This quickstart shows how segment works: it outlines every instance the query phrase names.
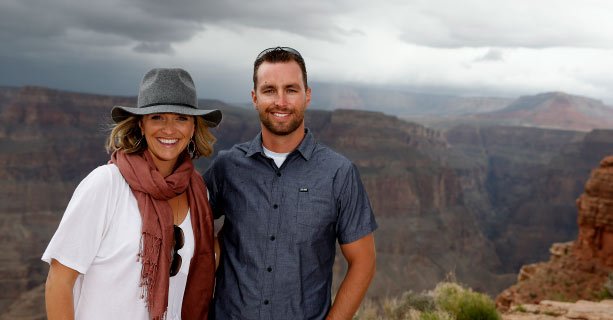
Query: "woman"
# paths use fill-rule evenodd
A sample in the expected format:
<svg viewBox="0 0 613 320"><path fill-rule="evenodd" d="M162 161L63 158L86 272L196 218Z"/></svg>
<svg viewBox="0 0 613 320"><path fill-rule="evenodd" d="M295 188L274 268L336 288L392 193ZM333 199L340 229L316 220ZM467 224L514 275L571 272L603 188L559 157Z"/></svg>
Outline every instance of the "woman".
<svg viewBox="0 0 613 320"><path fill-rule="evenodd" d="M140 86L137 107L113 107L112 118L116 122L107 141L107 150L112 153L110 163L93 170L77 187L57 230L41 259L50 264L45 293L48 319L206 319L213 289L215 264L213 242L213 221L203 180L194 169L191 158L211 155L214 139L207 128L217 126L221 119L220 110L198 110L195 88L190 75L182 69L153 69L146 74Z"/></svg>

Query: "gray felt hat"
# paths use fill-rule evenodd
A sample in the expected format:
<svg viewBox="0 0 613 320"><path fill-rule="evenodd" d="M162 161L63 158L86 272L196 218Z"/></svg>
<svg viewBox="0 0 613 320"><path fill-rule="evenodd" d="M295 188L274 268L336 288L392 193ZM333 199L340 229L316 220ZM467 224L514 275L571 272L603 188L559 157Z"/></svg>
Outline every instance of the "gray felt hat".
<svg viewBox="0 0 613 320"><path fill-rule="evenodd" d="M195 86L189 73L182 69L176 68L172 69L160 68L155 68L146 73L141 83L136 107L131 107L115 106L112 110L111 115L113 120L117 123L122 121L132 115L143 115L157 113L173 113L196 116L201 116L209 126L214 127L218 125L221 120L223 114L218 110L209 110L199 109Z"/></svg>

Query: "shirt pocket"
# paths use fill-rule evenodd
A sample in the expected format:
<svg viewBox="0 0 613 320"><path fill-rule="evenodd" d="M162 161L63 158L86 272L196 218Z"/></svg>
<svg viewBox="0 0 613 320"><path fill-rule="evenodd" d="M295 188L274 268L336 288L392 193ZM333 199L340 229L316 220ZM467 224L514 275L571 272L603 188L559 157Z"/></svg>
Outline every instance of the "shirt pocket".
<svg viewBox="0 0 613 320"><path fill-rule="evenodd" d="M296 243L309 243L314 244L331 239L334 241L336 218L336 211L331 193L308 185L297 184L293 186L292 194L294 192L296 201L294 238Z"/></svg>

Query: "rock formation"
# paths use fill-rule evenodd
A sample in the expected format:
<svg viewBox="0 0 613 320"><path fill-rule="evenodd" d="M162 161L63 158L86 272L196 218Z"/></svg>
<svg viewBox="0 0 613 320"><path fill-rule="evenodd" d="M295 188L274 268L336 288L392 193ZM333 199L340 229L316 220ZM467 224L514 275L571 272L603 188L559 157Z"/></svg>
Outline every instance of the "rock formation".
<svg viewBox="0 0 613 320"><path fill-rule="evenodd" d="M577 241L571 242L554 244L550 249L551 257L548 262L527 265L522 267L518 276L518 283L501 293L497 298L497 304L500 309L505 310L514 305L539 302L546 299L550 300L573 301L581 299L592 300L597 299L604 294L604 285L610 272L613 272L613 155L602 159L599 168L593 171L590 178L585 185L585 192L577 199L579 233Z"/></svg>
<svg viewBox="0 0 613 320"><path fill-rule="evenodd" d="M579 235L576 244L576 254L579 260L595 260L608 267L613 268L613 156L605 158L602 162L599 169L594 172L586 184L585 193L581 195L577 201L577 205L580 213L578 221L579 229Z"/></svg>

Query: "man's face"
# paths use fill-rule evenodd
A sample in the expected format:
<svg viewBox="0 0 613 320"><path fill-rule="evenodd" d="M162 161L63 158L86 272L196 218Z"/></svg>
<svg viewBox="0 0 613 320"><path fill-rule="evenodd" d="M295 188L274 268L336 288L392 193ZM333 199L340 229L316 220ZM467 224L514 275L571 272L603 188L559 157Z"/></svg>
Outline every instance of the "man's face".
<svg viewBox="0 0 613 320"><path fill-rule="evenodd" d="M298 130L304 130L304 114L306 109L310 102L311 96L311 90L305 88L300 67L295 61L289 61L287 62L272 63L266 62L262 63L257 71L257 86L252 92L252 97L253 103L259 114L259 116L264 129L275 135L284 136L292 133Z"/></svg>

